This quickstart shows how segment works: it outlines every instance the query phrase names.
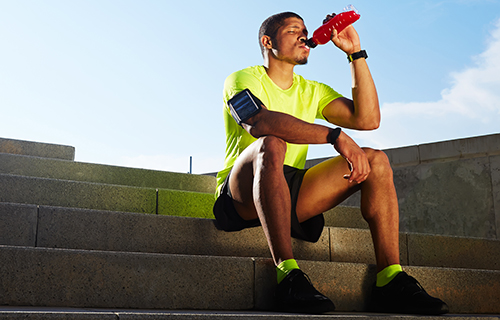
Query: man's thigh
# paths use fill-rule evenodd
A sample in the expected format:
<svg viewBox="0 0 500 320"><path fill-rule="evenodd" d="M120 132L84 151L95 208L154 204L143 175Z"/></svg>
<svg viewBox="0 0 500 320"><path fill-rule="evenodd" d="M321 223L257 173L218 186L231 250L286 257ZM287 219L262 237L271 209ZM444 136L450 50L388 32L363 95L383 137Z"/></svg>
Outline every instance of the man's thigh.
<svg viewBox="0 0 500 320"><path fill-rule="evenodd" d="M258 218L253 201L253 181L254 177L253 170L253 160L256 147L257 147L255 143L245 149L235 162L228 181L230 190L234 205L238 213L243 219L248 220Z"/></svg>
<svg viewBox="0 0 500 320"><path fill-rule="evenodd" d="M241 217L246 220L250 220L258 218L257 212L255 208L253 192L255 171L258 170L259 163L262 162L262 158L274 159L275 163L282 173L283 163L286 151L286 143L281 139L271 136L266 136L258 139L244 150L240 155L235 162L228 182L235 208ZM283 175L283 182L286 182ZM266 153L266 157L262 156Z"/></svg>
<svg viewBox="0 0 500 320"><path fill-rule="evenodd" d="M343 176L350 173L347 161L343 157L339 156L327 160L309 169L305 175L299 193L296 209L299 221L302 222L308 219L331 209L339 204L359 189L359 185L349 184L347 179Z"/></svg>

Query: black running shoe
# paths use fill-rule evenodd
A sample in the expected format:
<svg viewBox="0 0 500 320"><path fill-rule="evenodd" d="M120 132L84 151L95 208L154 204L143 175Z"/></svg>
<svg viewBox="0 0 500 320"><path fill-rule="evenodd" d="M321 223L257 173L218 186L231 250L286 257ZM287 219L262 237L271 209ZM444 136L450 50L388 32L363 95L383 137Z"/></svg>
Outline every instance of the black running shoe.
<svg viewBox="0 0 500 320"><path fill-rule="evenodd" d="M400 272L390 283L383 287L379 287L373 286L370 303L368 308L370 312L393 313L416 314L431 315L438 315L448 313L449 309L446 303L439 299L431 296L427 293L417 280L404 272Z"/></svg>
<svg viewBox="0 0 500 320"><path fill-rule="evenodd" d="M277 311L296 313L305 313L318 314L336 310L332 301L315 289L306 274L299 269L293 269L278 285L275 294Z"/></svg>

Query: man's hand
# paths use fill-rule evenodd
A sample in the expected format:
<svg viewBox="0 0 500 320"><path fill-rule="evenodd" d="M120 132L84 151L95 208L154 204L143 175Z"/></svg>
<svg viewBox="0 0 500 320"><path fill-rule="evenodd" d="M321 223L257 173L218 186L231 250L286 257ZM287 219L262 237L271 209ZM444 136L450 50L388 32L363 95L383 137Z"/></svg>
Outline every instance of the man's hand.
<svg viewBox="0 0 500 320"><path fill-rule="evenodd" d="M356 31L352 25L347 27L339 34L335 28L332 32L331 40L337 47L349 55L356 52L360 51L361 47L359 37ZM323 23L325 23L331 19L336 15L334 14L328 16L324 19Z"/></svg>
<svg viewBox="0 0 500 320"><path fill-rule="evenodd" d="M344 175L344 178L349 179L349 183L353 182L357 184L361 183L366 180L371 170L370 165L367 158L365 153L350 137L343 132L342 131L334 144L334 148L345 158L349 165L350 170L350 174Z"/></svg>

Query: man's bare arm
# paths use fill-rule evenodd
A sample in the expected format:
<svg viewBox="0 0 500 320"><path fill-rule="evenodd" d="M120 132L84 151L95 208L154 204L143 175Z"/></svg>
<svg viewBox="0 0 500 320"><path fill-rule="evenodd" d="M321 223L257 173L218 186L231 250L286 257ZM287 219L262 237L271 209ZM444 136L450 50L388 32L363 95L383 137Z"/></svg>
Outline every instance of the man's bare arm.
<svg viewBox="0 0 500 320"><path fill-rule="evenodd" d="M323 125L313 124L303 121L290 115L279 112L271 111L263 108L259 113L242 124L243 128L250 134L256 138L264 136L270 135L280 138L286 142L298 144L319 144L332 143L328 137L334 129ZM370 167L364 151L345 133L341 132L337 139L333 143L334 148L346 159L350 166L351 173L346 176L350 182L359 183L363 182L367 177L370 171Z"/></svg>
<svg viewBox="0 0 500 320"><path fill-rule="evenodd" d="M377 92L365 59L361 58L351 62L351 66L353 81L353 85L352 92L353 100L346 98L338 98L329 103L323 110L323 115L327 121L336 125L346 128L360 130L373 130L379 128L381 117Z"/></svg>
<svg viewBox="0 0 500 320"><path fill-rule="evenodd" d="M345 128L361 130L372 130L378 128L381 118L377 92L374 82L367 64L365 58L359 58L350 63L352 78L352 100L345 98L340 98L333 101L323 110L324 117L330 122ZM352 24L339 34L335 30L332 36L332 41L336 46L347 54L352 54L361 50L359 37Z"/></svg>
<svg viewBox="0 0 500 320"><path fill-rule="evenodd" d="M263 108L259 113L249 119L244 123L242 123L243 128L251 135L256 138L268 135L275 136L287 142L297 144L321 144L328 143L328 136L333 129L326 126L306 122L295 117L284 113L268 110Z"/></svg>

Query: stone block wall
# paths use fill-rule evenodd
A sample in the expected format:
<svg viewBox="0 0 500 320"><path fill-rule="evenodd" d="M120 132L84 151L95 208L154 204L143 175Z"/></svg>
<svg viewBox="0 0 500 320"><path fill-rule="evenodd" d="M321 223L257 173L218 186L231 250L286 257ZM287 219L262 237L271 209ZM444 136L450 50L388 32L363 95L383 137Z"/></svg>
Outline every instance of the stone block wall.
<svg viewBox="0 0 500 320"><path fill-rule="evenodd" d="M400 210L400 230L406 232L429 233L445 235L500 239L500 134L484 136L418 145L384 150L390 159L394 172L394 179L398 195ZM356 194L345 201L342 205L359 206L360 196ZM326 159L317 159L306 162L308 168Z"/></svg>

